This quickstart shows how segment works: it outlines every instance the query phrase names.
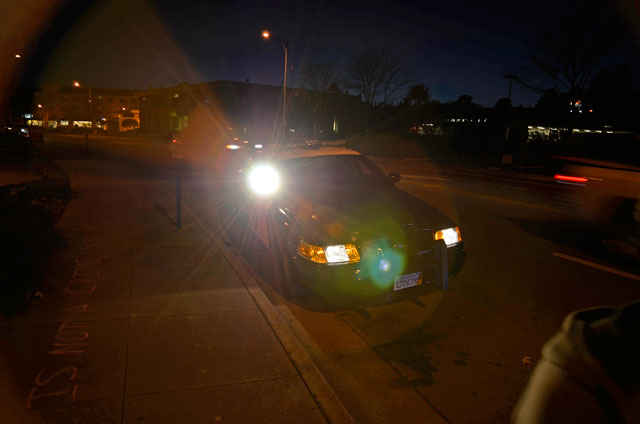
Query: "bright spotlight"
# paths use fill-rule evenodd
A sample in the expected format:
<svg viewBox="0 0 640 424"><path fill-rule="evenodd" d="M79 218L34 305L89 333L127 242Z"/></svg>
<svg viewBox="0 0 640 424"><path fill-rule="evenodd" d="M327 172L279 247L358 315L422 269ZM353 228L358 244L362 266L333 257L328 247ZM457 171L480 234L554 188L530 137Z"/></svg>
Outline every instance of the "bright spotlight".
<svg viewBox="0 0 640 424"><path fill-rule="evenodd" d="M269 165L258 165L250 170L247 177L249 188L256 194L260 196L268 196L273 194L278 190L280 183L280 178L275 168Z"/></svg>

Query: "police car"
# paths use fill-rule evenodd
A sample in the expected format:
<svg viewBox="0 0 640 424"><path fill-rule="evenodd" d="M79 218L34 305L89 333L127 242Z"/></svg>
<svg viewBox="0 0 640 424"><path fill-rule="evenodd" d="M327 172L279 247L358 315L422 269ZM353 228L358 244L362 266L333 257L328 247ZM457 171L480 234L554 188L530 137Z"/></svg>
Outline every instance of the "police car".
<svg viewBox="0 0 640 424"><path fill-rule="evenodd" d="M465 256L465 247L457 224L426 202L395 187L400 178L399 173L386 175L371 161L356 151L340 146L309 145L279 150L246 170L244 183L250 196L249 205L249 226L273 255L281 291L293 297L313 291L330 301L346 300L352 297L389 300L418 295L430 290L448 288L449 278L461 271Z"/></svg>

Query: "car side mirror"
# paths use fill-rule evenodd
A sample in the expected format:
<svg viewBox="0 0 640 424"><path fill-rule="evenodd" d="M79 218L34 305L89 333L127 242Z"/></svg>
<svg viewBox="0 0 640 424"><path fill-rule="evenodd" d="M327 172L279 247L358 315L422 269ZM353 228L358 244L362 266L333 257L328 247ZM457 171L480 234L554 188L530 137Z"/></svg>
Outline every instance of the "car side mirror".
<svg viewBox="0 0 640 424"><path fill-rule="evenodd" d="M387 176L394 184L399 182L401 179L401 174L399 173L389 173Z"/></svg>

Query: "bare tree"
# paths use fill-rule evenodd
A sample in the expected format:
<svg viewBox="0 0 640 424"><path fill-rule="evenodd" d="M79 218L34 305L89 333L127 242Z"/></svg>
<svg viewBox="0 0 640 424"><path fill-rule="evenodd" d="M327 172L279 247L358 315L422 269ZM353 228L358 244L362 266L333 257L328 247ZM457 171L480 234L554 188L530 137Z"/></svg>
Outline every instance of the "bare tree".
<svg viewBox="0 0 640 424"><path fill-rule="evenodd" d="M311 106L314 122L314 136L317 137L318 126L324 115L331 91L337 91L341 77L341 70L334 62L328 61L317 61L309 60L301 67L300 74L303 86L309 102Z"/></svg>
<svg viewBox="0 0 640 424"><path fill-rule="evenodd" d="M382 107L391 105L402 96L405 87L411 83L410 66L406 58L402 55L388 50L372 49L356 55L352 58L346 70L346 79L347 87L356 91L362 98L365 103L364 127L365 139L365 153L368 149L368 136L369 124L374 106Z"/></svg>
<svg viewBox="0 0 640 424"><path fill-rule="evenodd" d="M589 15L585 11L548 26L542 30L539 45L530 52L530 59L534 70L543 77L551 82L558 93L567 93L570 99L576 100L584 91L590 82L594 70L603 54L611 42L611 33L605 30L605 18L598 15Z"/></svg>
<svg viewBox="0 0 640 424"><path fill-rule="evenodd" d="M389 105L398 100L402 93L404 88L412 82L409 63L403 55L386 50L369 50L353 57L346 70L347 85L350 89L354 89L363 99L369 109L375 105Z"/></svg>

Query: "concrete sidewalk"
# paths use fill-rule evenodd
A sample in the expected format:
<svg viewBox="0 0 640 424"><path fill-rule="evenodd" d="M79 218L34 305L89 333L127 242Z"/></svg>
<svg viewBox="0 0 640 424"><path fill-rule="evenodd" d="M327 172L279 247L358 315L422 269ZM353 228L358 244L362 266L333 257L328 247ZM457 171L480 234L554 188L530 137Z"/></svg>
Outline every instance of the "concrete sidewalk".
<svg viewBox="0 0 640 424"><path fill-rule="evenodd" d="M20 184L43 180L48 178L59 179L66 179L66 173L54 162L45 158L26 156L3 156L0 161L0 186Z"/></svg>
<svg viewBox="0 0 640 424"><path fill-rule="evenodd" d="M69 206L56 226L64 243L47 265L47 280L42 285L43 299L31 301L29 309L14 316L0 318L0 413L3 422L38 423L119 423L124 422L175 423L251 422L296 423L346 422L349 417L303 351L296 348L294 339L255 291L260 289L246 281L248 273L238 272L211 237L191 216L185 213L181 230L175 226L175 199L161 182L136 178L121 166L92 156L58 161L70 176L72 189L80 195Z"/></svg>

